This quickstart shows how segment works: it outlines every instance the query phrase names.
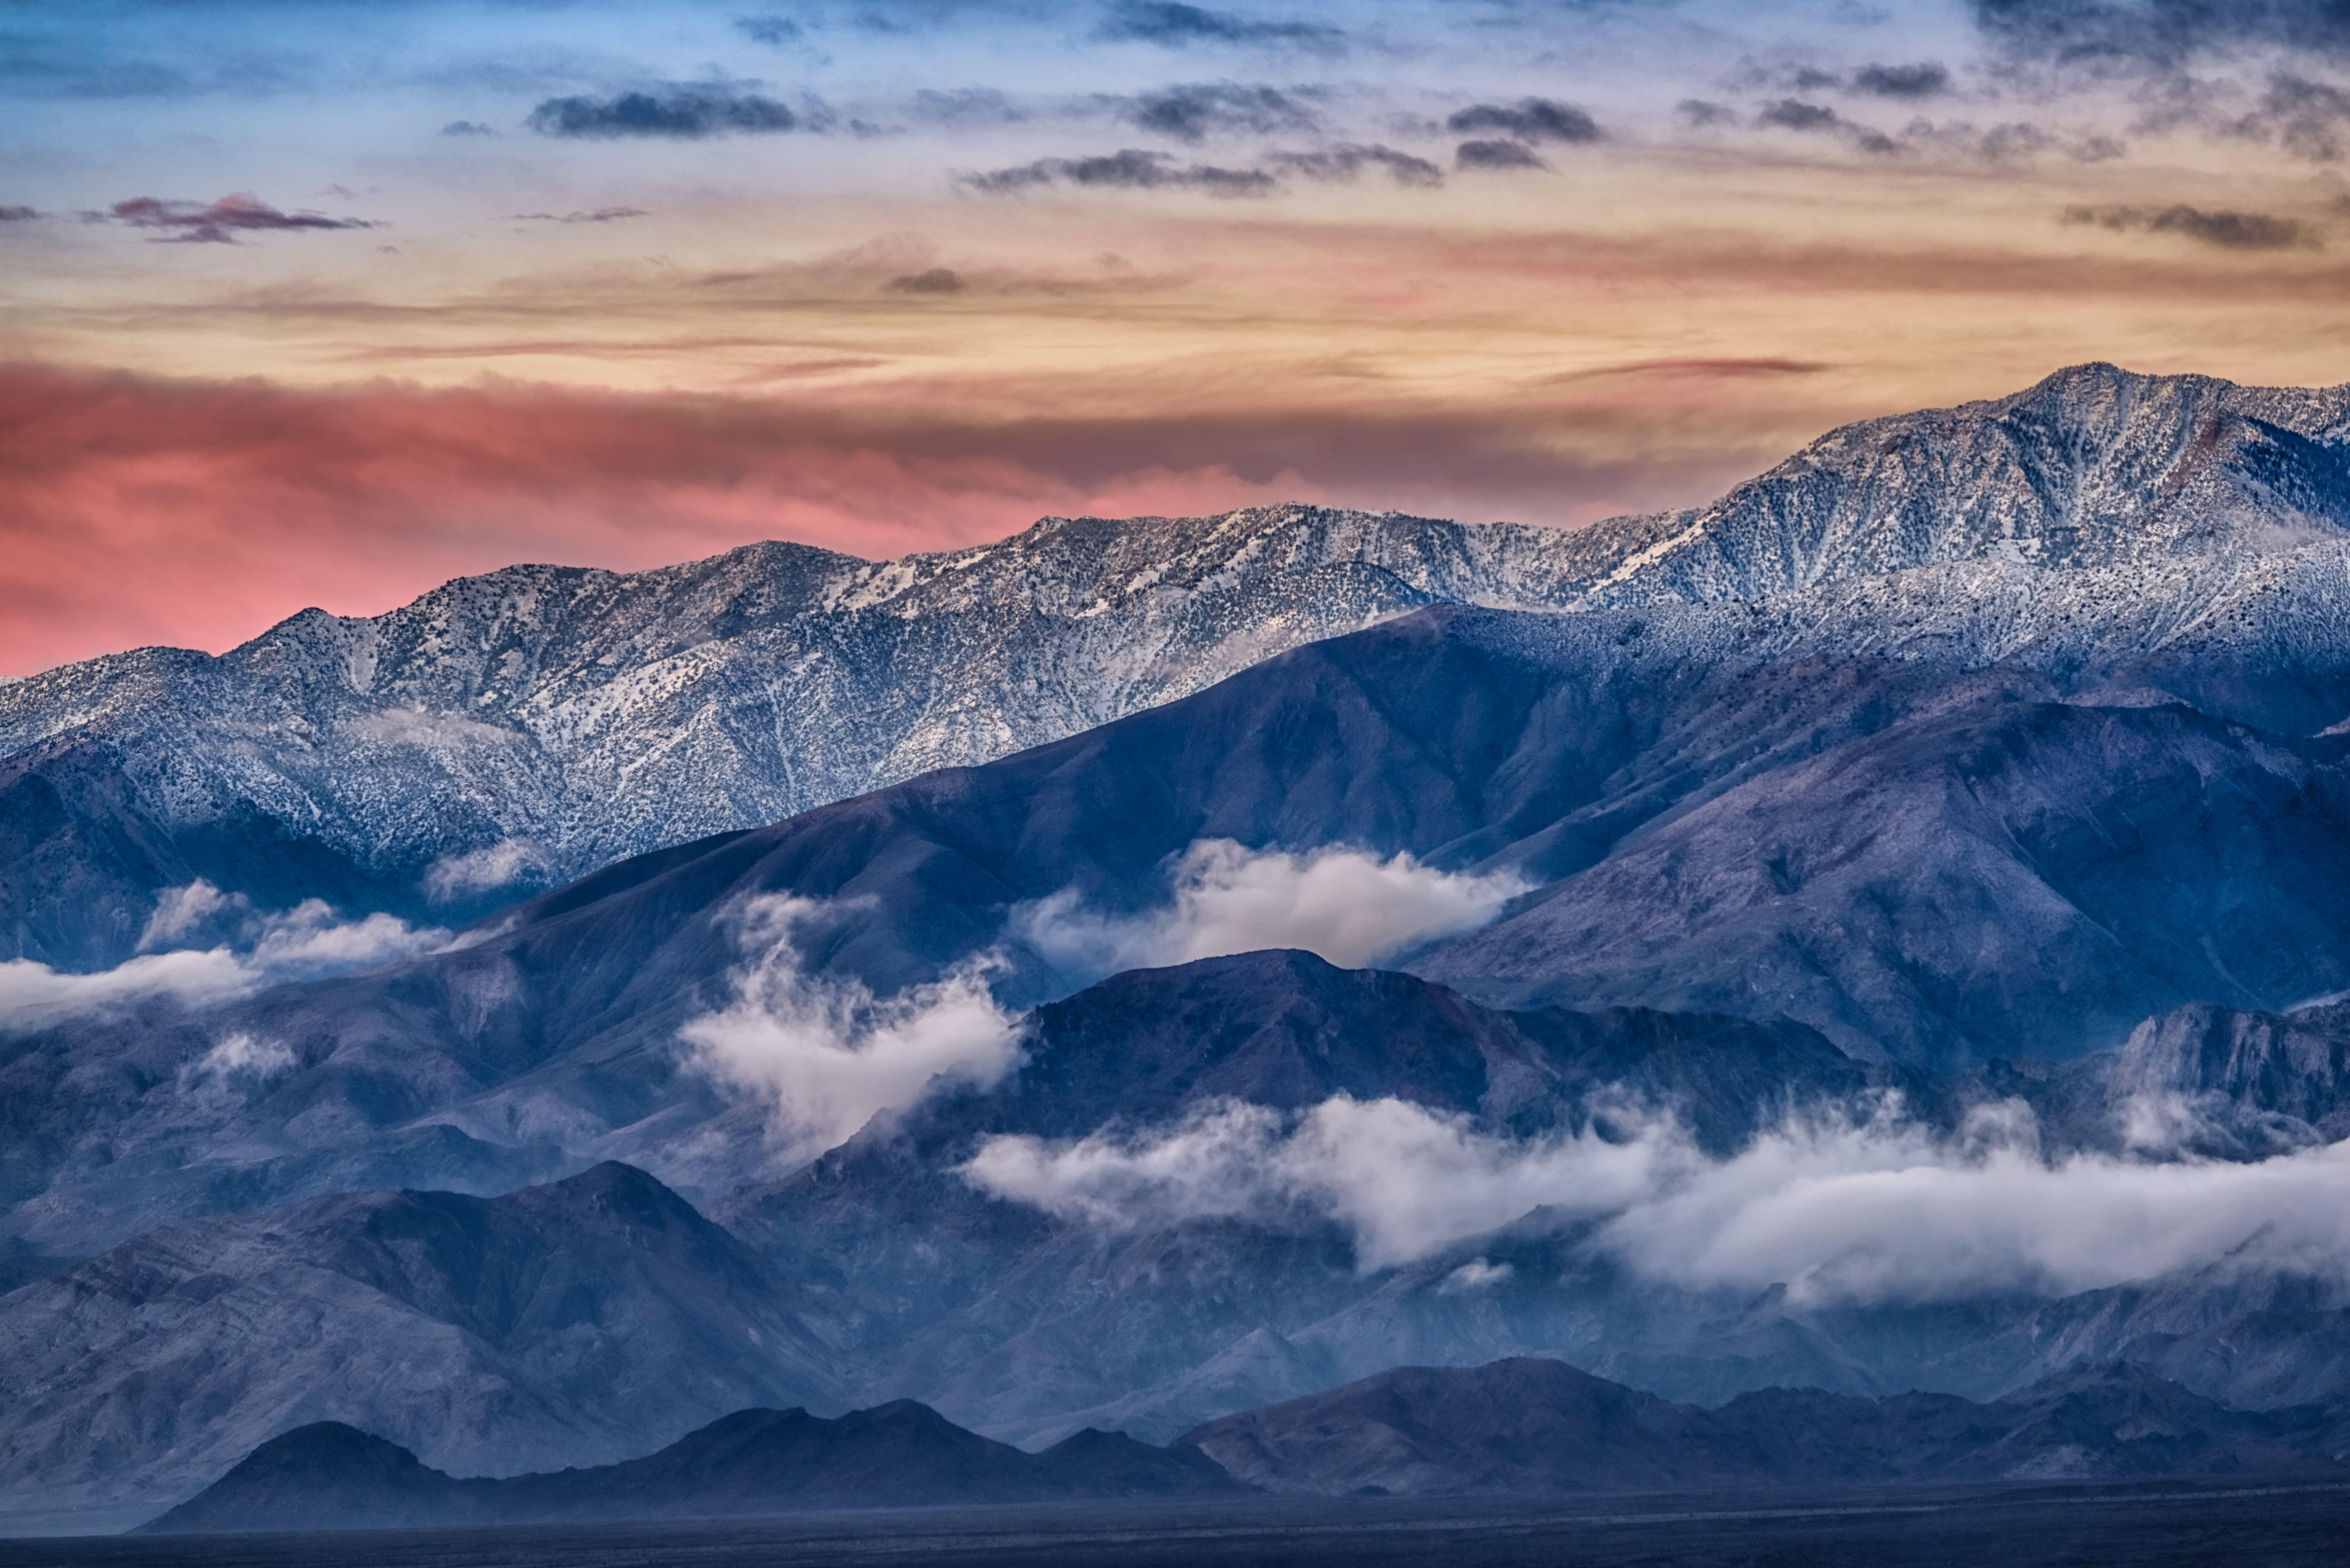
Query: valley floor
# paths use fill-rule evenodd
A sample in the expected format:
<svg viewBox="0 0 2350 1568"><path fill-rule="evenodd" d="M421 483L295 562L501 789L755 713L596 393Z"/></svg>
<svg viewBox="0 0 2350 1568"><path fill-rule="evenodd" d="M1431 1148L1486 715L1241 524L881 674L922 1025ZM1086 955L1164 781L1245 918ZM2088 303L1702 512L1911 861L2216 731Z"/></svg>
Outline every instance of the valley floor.
<svg viewBox="0 0 2350 1568"><path fill-rule="evenodd" d="M82 1538L0 1542L0 1568L700 1568L703 1565L1014 1568L1185 1568L1205 1565L1357 1568L1437 1562L1454 1568L1959 1568L1996 1563L2005 1568L2187 1568L2224 1562L2286 1568L2350 1562L2350 1485L2235 1480L1793 1492L1616 1496L1596 1498L1305 1501L1263 1499L1217 1504L1074 1505L860 1512L701 1523L202 1537Z"/></svg>

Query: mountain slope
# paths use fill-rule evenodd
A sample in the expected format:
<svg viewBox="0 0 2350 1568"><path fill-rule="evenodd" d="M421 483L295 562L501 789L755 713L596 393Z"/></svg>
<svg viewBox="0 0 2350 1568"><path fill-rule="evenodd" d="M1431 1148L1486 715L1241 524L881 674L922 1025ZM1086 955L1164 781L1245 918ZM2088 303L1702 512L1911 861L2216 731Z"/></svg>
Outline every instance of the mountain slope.
<svg viewBox="0 0 2350 1568"><path fill-rule="evenodd" d="M183 1222L151 1231L65 1272L0 1298L0 1405L11 1412L0 1441L0 1505L10 1511L109 1510L199 1484L270 1433L310 1419L342 1419L390 1434L441 1464L478 1470L616 1459L751 1402L837 1402L828 1350L799 1314L805 1300L787 1279L642 1172L607 1164L559 1183L490 1199L407 1190L328 1198L274 1214Z"/></svg>
<svg viewBox="0 0 2350 1568"><path fill-rule="evenodd" d="M527 566L455 582L384 617L348 620L308 610L218 659L172 649L126 652L0 686L0 952L79 969L118 961L136 948L160 889L202 877L274 908L316 894L352 908L462 918L632 854L779 818L941 766L976 763L1199 691L1264 657L1433 601L1558 609L1759 597L1935 565L2006 566L2024 574L2245 559L2345 537L2350 507L2342 452L2350 392L2262 389L2086 365L2010 399L1847 426L1707 508L1566 532L1282 506L1206 519L1048 520L1002 544L883 564L775 543L636 576Z"/></svg>
<svg viewBox="0 0 2350 1568"><path fill-rule="evenodd" d="M52 1252L176 1214L387 1181L493 1189L601 1158L657 1162L666 1178L714 1192L742 1179L746 1127L713 1145L682 1134L728 1116L734 1097L693 1064L680 1031L733 1002L774 941L743 924L747 899L781 895L813 901L795 945L812 983L857 983L887 997L993 953L994 992L1012 1008L1073 992L1098 975L1026 940L1017 912L1060 897L1112 921L1169 907L1169 861L1205 838L1266 851L1409 852L1444 872L1511 872L1535 886L1493 927L1388 960L1490 1003L1561 1002L1794 1017L1856 1054L1937 1064L2117 1046L2144 1018L2191 1002L2275 1012L2350 986L2350 962L2333 940L2350 898L2349 737L2330 732L2350 707L2350 579L2337 545L2116 585L2094 571L2011 578L2021 567L1937 567L1759 602L1541 616L1439 607L1270 659L1205 692L981 768L945 771L771 826L633 859L517 909L463 948L344 980L277 987L219 1008L103 1011L0 1042L0 1168L11 1233ZM269 1042L276 1067L187 1088L229 1041Z"/></svg>

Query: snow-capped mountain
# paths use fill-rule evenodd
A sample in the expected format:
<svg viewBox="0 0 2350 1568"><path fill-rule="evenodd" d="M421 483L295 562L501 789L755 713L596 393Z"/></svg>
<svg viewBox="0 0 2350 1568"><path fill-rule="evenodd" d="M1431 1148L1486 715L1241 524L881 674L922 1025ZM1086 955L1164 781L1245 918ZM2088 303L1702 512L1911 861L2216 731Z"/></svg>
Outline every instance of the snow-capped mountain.
<svg viewBox="0 0 2350 1568"><path fill-rule="evenodd" d="M2269 390L2086 366L2005 400L1864 422L1838 431L1709 507L1565 531L1286 506L1199 519L1049 519L994 545L879 563L773 542L645 574L528 565L454 582L385 616L351 619L307 610L224 656L154 648L82 662L0 688L0 954L81 968L118 961L136 949L161 889L203 877L271 908L321 895L349 909L460 919L637 852L767 822L943 766L977 763L1194 692L1273 654L1435 601L1544 610L1742 598L1946 563L1981 568L1948 585L1966 605L2030 600L2042 620L2066 618L2040 578L2102 566L2241 572L2257 557L2350 535L2350 391ZM1872 619L1856 600L1846 635L1866 644Z"/></svg>

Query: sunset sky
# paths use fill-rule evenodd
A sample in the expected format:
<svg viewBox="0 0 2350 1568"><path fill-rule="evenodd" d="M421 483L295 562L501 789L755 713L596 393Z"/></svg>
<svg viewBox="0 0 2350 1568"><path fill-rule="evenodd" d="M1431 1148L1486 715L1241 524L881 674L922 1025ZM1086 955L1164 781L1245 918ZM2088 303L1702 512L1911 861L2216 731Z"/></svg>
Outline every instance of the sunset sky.
<svg viewBox="0 0 2350 1568"><path fill-rule="evenodd" d="M1315 5L1119 1L421 5L394 0L30 4L0 16L0 676L154 641L224 649L305 606L380 612L452 576L528 559L640 568L777 536L879 556L998 538L1046 514L1188 514L1287 499L1564 525L1705 499L1842 420L2007 393L2085 358L2276 384L2350 381L2350 9L2339 0L1976 0L1971 4L1430 0Z"/></svg>

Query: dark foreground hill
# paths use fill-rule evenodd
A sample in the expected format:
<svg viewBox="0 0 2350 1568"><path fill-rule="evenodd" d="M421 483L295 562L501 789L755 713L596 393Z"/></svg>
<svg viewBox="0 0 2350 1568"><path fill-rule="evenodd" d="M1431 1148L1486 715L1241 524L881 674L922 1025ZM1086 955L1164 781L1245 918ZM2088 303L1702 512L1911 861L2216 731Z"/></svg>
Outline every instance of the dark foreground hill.
<svg viewBox="0 0 2350 1568"><path fill-rule="evenodd" d="M2133 1366L2111 1365L2077 1370L1985 1405L1946 1395L1909 1393L1873 1401L1806 1389L1764 1388L1711 1410L1659 1398L1551 1361L1521 1357L1471 1368L1399 1367L1341 1388L1208 1423L1185 1437L1237 1477L1270 1490L1331 1495L1550 1492L2303 1471L2345 1474L2344 1413L2311 1406L2255 1414L2230 1410Z"/></svg>
<svg viewBox="0 0 2350 1568"><path fill-rule="evenodd" d="M1745 1395L1715 1411L1664 1400L1547 1360L1514 1359L1470 1369L1401 1368L1321 1395L1216 1420L1166 1449L1088 1428L1035 1456L985 1439L908 1400L827 1420L800 1410L741 1410L646 1458L593 1469L463 1480L422 1465L410 1450L338 1422L316 1423L270 1439L204 1491L140 1529L149 1534L756 1516L805 1510L1241 1496L1249 1490L1327 1496L1559 1493L2191 1475L2345 1475L2343 1414L2314 1406L2253 1415L2228 1409L2132 1366L2084 1368L1990 1405L1923 1393L1871 1400L1777 1388Z"/></svg>
<svg viewBox="0 0 2350 1568"><path fill-rule="evenodd" d="M1249 1490L1194 1448L1159 1449L1118 1435L1087 1429L1035 1456L979 1437L912 1401L900 1401L826 1420L803 1410L739 1410L647 1457L608 1466L500 1479L458 1479L425 1466L406 1449L339 1422L316 1422L268 1440L207 1490L140 1529L152 1533L303 1530L759 1515L811 1509L873 1508L1237 1495Z"/></svg>

